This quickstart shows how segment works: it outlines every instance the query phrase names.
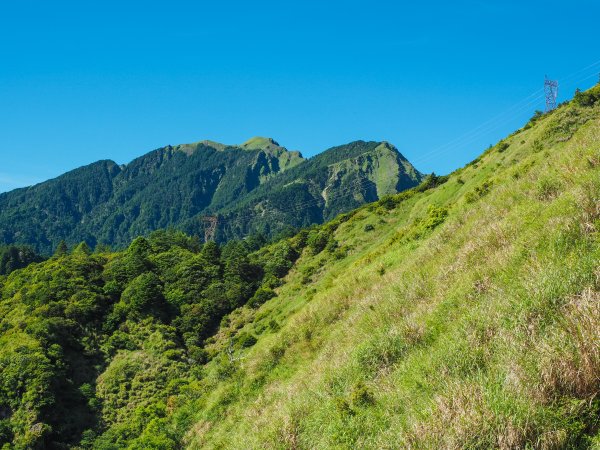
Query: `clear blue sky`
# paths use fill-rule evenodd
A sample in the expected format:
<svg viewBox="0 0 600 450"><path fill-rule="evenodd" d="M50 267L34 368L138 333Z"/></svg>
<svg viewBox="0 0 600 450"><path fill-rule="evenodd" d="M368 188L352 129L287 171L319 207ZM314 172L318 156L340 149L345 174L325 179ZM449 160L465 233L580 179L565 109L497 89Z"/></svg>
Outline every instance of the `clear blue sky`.
<svg viewBox="0 0 600 450"><path fill-rule="evenodd" d="M560 101L571 97L576 86L586 88L596 83L600 64L566 77L600 60L598 29L600 6L596 0L550 1L319 1L109 1L42 1L21 0L0 2L0 192L34 183L102 158L123 163L162 145L210 139L233 145L256 135L271 136L290 149L300 149L307 157L332 146L358 139L391 141L423 172L447 173L471 160L486 147L522 125L535 109L543 109L543 99L518 103L542 87L544 73L561 81ZM476 134L454 141L476 128Z"/></svg>

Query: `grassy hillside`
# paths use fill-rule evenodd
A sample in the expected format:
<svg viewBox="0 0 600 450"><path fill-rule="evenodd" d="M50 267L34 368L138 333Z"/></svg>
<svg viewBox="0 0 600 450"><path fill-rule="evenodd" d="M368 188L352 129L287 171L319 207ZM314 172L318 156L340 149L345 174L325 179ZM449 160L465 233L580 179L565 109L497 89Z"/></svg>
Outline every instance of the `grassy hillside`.
<svg viewBox="0 0 600 450"><path fill-rule="evenodd" d="M465 448L599 448L600 437L600 85L553 112L535 119L463 168L446 177L429 176L419 186L377 201L271 244L255 237L218 246L171 231L136 239L124 252L91 251L84 242L68 253L62 246L51 259L18 269L23 259L12 249L10 275L0 275L0 446L4 449L53 448L113 449L262 448ZM370 173L384 178L385 166Z"/></svg>
<svg viewBox="0 0 600 450"><path fill-rule="evenodd" d="M234 312L209 348L216 356L207 366L194 392L173 415L174 432L185 432L185 443L191 448L587 448L600 446L599 427L600 345L600 103L582 106L573 103L537 120L484 153L479 159L452 174L443 185L423 192L412 191L387 198L339 219L325 251L306 249L274 298L256 310L246 307ZM227 357L224 352L233 336L243 333L258 337L256 345Z"/></svg>

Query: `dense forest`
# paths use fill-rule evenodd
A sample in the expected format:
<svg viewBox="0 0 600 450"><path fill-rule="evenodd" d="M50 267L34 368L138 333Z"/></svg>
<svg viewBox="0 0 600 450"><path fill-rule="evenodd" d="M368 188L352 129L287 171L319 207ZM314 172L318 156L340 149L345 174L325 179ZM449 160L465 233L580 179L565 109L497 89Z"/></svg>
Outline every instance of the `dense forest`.
<svg viewBox="0 0 600 450"><path fill-rule="evenodd" d="M52 254L62 239L72 246L84 240L92 249L101 244L123 249L137 236L145 236L158 229L175 228L190 234L223 242L259 233L271 238L284 231L323 222L363 204L416 185L423 177L391 144L359 141L328 150L308 160L303 158L299 152L288 151L271 139L255 138L239 146L228 146L209 141L159 148L121 167L112 161L100 161L31 187L0 194L0 244L29 244L39 253ZM208 235L206 217L216 218L216 228Z"/></svg>
<svg viewBox="0 0 600 450"><path fill-rule="evenodd" d="M156 231L147 238L138 238L122 253L92 252L85 242L69 251L63 243L51 258L0 278L1 299L0 310L0 443L13 442L15 448L65 448L79 443L82 447L113 448L135 441L135 448L150 448L162 435L139 435L151 421L159 421L169 407L169 397L190 388L190 384L201 379L201 366L214 356L204 350L204 344L228 313L245 304L257 307L275 295L274 291L305 246L322 247L328 238L316 231L303 233L267 246L264 238L257 236L220 246L214 242L202 243L177 231ZM245 335L230 344L236 348L253 345L254 336Z"/></svg>
<svg viewBox="0 0 600 450"><path fill-rule="evenodd" d="M7 275L15 270L23 268L34 262L39 262L44 259L39 255L29 246L3 245L5 246L0 246L0 275Z"/></svg>

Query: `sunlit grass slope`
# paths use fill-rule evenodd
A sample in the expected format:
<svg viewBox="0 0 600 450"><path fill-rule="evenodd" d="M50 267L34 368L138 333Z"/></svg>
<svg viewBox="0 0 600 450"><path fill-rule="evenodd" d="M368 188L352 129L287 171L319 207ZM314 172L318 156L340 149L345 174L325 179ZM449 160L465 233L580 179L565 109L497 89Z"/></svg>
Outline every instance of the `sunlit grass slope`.
<svg viewBox="0 0 600 450"><path fill-rule="evenodd" d="M600 364L600 104L592 106L565 105L505 139L431 189L417 189L383 199L323 226L323 233L333 230L334 240L307 247L275 297L256 309L244 307L228 316L207 350L214 355L202 378L174 410L171 422L176 433L186 429L184 444L193 448L598 448ZM257 343L243 350L231 345L242 332L257 337Z"/></svg>

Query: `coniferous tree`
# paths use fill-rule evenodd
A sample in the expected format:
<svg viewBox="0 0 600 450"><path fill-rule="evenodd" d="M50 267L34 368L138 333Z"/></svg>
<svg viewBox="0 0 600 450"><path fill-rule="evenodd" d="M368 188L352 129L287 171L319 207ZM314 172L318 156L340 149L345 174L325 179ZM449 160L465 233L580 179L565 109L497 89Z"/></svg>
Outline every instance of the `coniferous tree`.
<svg viewBox="0 0 600 450"><path fill-rule="evenodd" d="M58 245L55 252L55 256L59 257L62 256L66 255L68 252L68 247L65 241L63 240L61 240Z"/></svg>

